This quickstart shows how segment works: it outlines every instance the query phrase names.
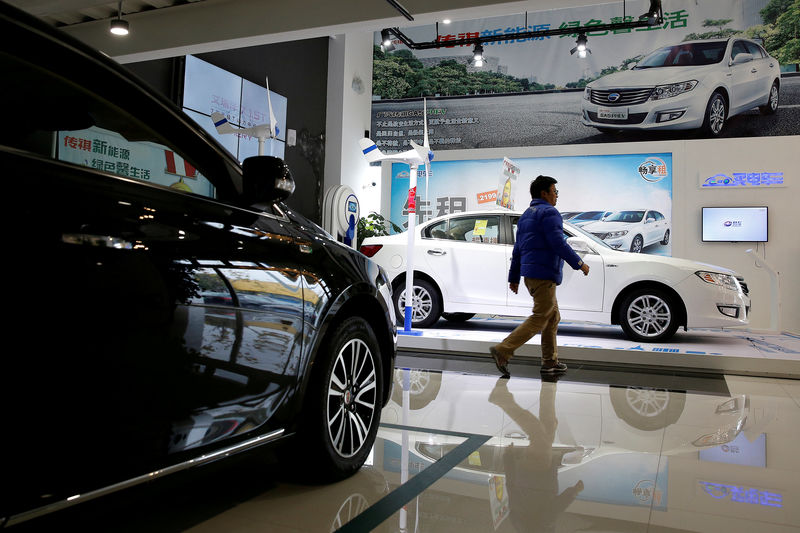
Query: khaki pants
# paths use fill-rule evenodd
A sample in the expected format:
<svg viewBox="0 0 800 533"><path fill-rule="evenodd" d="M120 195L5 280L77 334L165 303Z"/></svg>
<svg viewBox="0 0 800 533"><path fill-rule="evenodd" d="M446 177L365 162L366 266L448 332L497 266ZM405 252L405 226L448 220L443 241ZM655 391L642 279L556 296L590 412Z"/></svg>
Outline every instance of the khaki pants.
<svg viewBox="0 0 800 533"><path fill-rule="evenodd" d="M495 346L498 353L508 360L517 349L537 334L541 332L541 342L542 360L546 362L557 361L556 333L560 317L556 296L556 283L550 280L535 279L525 277L524 283L533 299L533 313L499 344Z"/></svg>

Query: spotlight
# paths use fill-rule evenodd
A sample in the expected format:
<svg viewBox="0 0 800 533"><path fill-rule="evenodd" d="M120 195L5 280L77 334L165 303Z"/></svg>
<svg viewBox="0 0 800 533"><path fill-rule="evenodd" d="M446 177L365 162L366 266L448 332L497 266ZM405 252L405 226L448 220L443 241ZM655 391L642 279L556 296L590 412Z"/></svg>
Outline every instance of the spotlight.
<svg viewBox="0 0 800 533"><path fill-rule="evenodd" d="M389 29L383 29L381 32L381 48L383 52L389 52L393 51L395 47L392 42L392 35Z"/></svg>
<svg viewBox="0 0 800 533"><path fill-rule="evenodd" d="M587 46L587 38L585 34L580 34L576 41L576 46L569 51L571 55L577 52L579 58L586 58L587 53L591 53Z"/></svg>
<svg viewBox="0 0 800 533"><path fill-rule="evenodd" d="M476 67L482 67L483 65L484 58L483 54L484 50L482 45L478 41L475 45L473 52L473 62Z"/></svg>
<svg viewBox="0 0 800 533"><path fill-rule="evenodd" d="M129 31L129 23L122 19L122 1L120 0L118 7L118 16L116 19L112 19L110 23L110 33L121 36L128 35Z"/></svg>

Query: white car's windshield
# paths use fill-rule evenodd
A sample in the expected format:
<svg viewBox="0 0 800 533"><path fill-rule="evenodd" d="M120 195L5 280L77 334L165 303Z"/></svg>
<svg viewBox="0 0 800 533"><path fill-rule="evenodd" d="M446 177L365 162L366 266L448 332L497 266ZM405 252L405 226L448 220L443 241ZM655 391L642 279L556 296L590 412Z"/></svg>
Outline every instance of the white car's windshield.
<svg viewBox="0 0 800 533"><path fill-rule="evenodd" d="M614 249L605 242L594 235L578 227L568 223L564 223L564 227L568 235L571 233L571 236L575 236L584 238L597 244L605 248Z"/></svg>
<svg viewBox="0 0 800 533"><path fill-rule="evenodd" d="M649 54L636 64L633 70L648 68L678 66L696 66L713 64L722 61L728 41L715 41L713 42L685 43L661 48Z"/></svg>
<svg viewBox="0 0 800 533"><path fill-rule="evenodd" d="M641 222L644 215L644 211L619 211L614 213L613 213L604 219L605 222L625 222L636 223Z"/></svg>

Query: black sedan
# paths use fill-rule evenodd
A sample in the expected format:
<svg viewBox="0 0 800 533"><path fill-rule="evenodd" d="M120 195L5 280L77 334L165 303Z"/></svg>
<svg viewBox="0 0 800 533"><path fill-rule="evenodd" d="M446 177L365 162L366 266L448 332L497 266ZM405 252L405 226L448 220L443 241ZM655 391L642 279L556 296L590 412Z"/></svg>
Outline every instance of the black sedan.
<svg viewBox="0 0 800 533"><path fill-rule="evenodd" d="M291 437L304 462L319 478L339 479L357 471L370 453L382 408L390 396L396 341L390 289L384 272L366 257L339 243L283 202L295 188L291 173L282 160L270 157L251 157L242 166L168 100L156 94L115 62L33 17L0 2L0 66L4 124L0 131L0 171L5 187L2 217L5 236L6 347L1 361L3 444L0 526L11 525L142 482Z"/></svg>

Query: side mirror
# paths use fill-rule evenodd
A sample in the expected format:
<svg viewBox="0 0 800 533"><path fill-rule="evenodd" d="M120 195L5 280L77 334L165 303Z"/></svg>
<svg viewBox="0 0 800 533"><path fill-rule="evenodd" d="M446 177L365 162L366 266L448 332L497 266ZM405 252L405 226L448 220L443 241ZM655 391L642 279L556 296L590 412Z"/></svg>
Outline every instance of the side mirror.
<svg viewBox="0 0 800 533"><path fill-rule="evenodd" d="M753 58L752 54L748 53L740 53L735 56L735 57L732 62L733 65L736 65L752 61L754 59Z"/></svg>
<svg viewBox="0 0 800 533"><path fill-rule="evenodd" d="M567 240L567 244L576 252L595 253L593 249L589 245L587 241L579 237L569 237Z"/></svg>
<svg viewBox="0 0 800 533"><path fill-rule="evenodd" d="M262 203L269 203L286 200L295 190L295 184L288 167L282 159L270 156L254 156L246 159L243 164L243 183L242 204L251 205Z"/></svg>

